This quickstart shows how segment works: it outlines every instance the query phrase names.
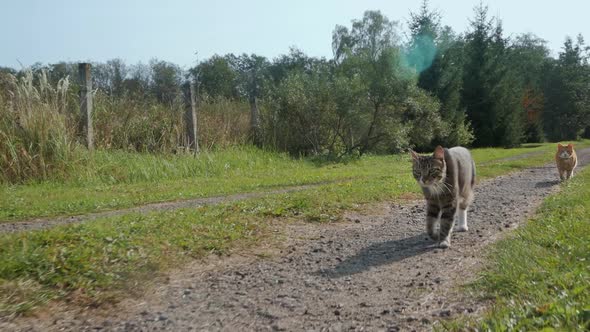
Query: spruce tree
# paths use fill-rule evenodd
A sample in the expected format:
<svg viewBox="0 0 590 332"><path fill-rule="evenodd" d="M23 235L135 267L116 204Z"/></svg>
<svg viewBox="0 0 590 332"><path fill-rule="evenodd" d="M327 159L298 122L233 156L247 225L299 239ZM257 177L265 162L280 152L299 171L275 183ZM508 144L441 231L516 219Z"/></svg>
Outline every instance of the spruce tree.
<svg viewBox="0 0 590 332"><path fill-rule="evenodd" d="M475 137L474 146L504 146L509 147L516 146L521 143L523 136L523 130L524 112L520 103L520 83L516 74L509 66L508 50L509 46L508 40L504 37L501 22L492 18L488 18L488 8L481 4L475 8L475 17L471 24L471 31L466 35L465 57L463 77L462 103L473 126Z"/></svg>
<svg viewBox="0 0 590 332"><path fill-rule="evenodd" d="M470 126L466 119L461 103L463 41L447 26L441 27L439 13L428 8L428 2L424 0L418 13L411 13L411 20L409 24L411 39L407 52L408 64L414 68L418 74L418 86L438 98L440 102L440 114L443 121L447 124L448 128L445 132L443 137L438 137L433 143L449 146L462 145L467 145L472 142L473 136Z"/></svg>
<svg viewBox="0 0 590 332"><path fill-rule="evenodd" d="M578 139L590 124L590 69L588 63L588 50L585 46L583 38L579 35L576 44L569 36L564 43L563 51L559 54L559 58L548 65L547 78L544 88L545 94L545 129L552 140L571 140Z"/></svg>

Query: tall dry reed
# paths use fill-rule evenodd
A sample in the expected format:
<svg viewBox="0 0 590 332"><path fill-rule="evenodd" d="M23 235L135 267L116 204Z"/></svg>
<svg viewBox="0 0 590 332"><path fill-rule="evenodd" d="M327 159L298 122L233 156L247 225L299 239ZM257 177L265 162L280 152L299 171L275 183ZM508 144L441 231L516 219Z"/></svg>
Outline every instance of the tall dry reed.
<svg viewBox="0 0 590 332"><path fill-rule="evenodd" d="M68 119L69 89L70 83L67 77L60 80L54 87L49 83L46 72L42 70L36 79L29 69L20 79L8 74L9 100L0 100L0 178L1 182L17 183L32 179L47 179L58 173L65 176L70 166L77 160L74 120Z"/></svg>

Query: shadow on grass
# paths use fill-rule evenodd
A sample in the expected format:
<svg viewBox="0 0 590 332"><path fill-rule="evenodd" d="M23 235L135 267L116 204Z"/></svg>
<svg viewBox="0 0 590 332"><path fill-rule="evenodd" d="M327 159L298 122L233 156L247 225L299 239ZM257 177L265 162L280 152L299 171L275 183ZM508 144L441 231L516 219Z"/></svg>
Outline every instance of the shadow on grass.
<svg viewBox="0 0 590 332"><path fill-rule="evenodd" d="M542 144L529 143L527 144L523 144L522 148L535 148L543 146Z"/></svg>

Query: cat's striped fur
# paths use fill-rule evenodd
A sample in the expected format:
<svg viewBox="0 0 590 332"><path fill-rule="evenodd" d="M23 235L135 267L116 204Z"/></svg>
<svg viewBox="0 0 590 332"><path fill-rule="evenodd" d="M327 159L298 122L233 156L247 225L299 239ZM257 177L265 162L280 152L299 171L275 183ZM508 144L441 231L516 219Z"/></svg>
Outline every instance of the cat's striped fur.
<svg viewBox="0 0 590 332"><path fill-rule="evenodd" d="M434 240L440 241L440 246L445 248L450 246L450 238L457 210L459 210L458 217L459 223L456 231L467 231L467 211L474 198L473 189L475 182L475 164L469 151L461 146L448 149L437 146L432 156L421 156L411 150L413 165L413 176L420 185L427 203L427 212L426 223L428 235ZM434 229L440 217L440 223L438 232Z"/></svg>

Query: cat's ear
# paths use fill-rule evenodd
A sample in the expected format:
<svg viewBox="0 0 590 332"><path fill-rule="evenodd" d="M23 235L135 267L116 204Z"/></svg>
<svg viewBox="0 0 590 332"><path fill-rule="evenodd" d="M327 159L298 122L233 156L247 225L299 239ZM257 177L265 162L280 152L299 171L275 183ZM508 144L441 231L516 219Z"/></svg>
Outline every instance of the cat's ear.
<svg viewBox="0 0 590 332"><path fill-rule="evenodd" d="M412 161L418 161L420 158L419 154L418 154L414 151L411 149L409 149L412 159Z"/></svg>
<svg viewBox="0 0 590 332"><path fill-rule="evenodd" d="M573 151L573 144L569 143L571 144L566 145L568 146L566 147L569 152Z"/></svg>
<svg viewBox="0 0 590 332"><path fill-rule="evenodd" d="M434 151L433 156L435 159L444 160L444 151L443 147L439 145L439 146L436 147Z"/></svg>
<svg viewBox="0 0 590 332"><path fill-rule="evenodd" d="M563 145L559 143L558 144L558 148L560 151L563 147Z"/></svg>

